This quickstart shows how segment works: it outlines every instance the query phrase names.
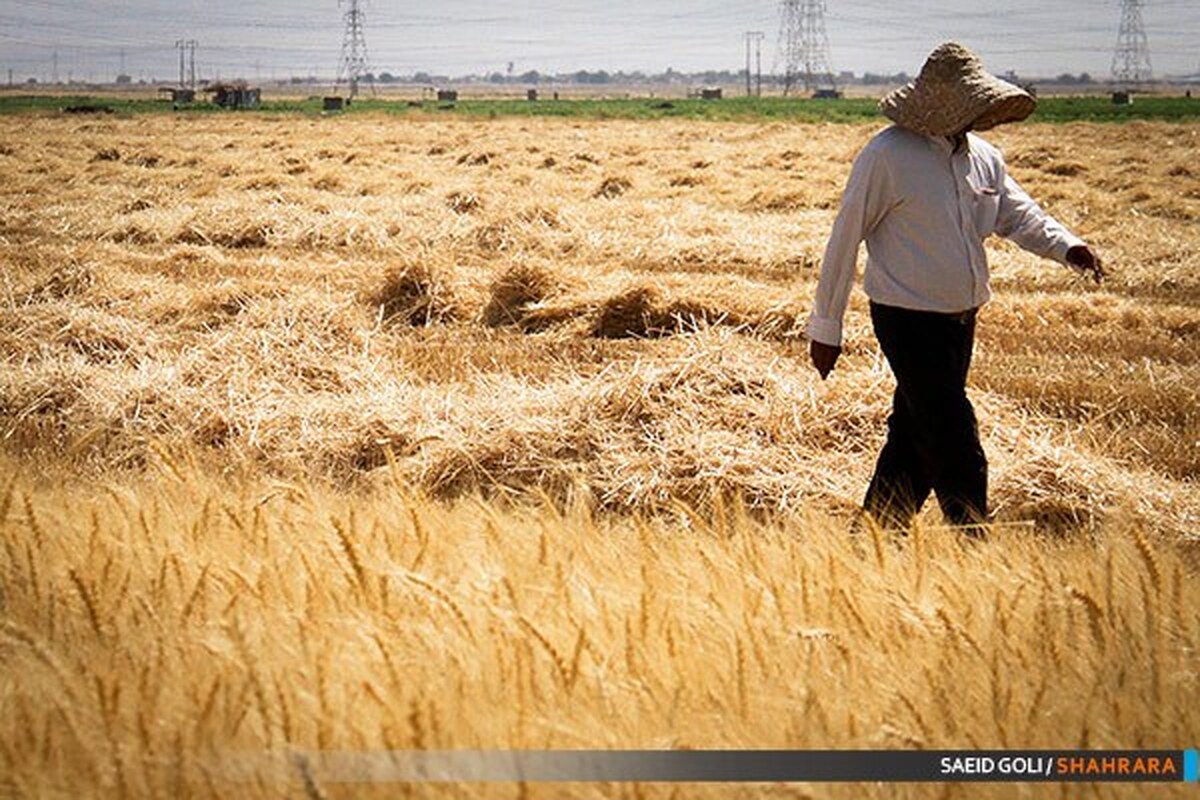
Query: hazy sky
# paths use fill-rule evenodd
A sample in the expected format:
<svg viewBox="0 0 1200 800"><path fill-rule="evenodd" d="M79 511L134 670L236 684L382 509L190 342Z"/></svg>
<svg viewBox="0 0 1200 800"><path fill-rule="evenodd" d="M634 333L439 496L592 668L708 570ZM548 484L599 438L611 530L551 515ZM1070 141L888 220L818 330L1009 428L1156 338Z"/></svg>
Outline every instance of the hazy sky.
<svg viewBox="0 0 1200 800"><path fill-rule="evenodd" d="M589 69L663 70L738 69L744 64L743 31L765 30L763 66L769 72L775 63L779 4L773 0L741 2L640 0L509 2L434 0L365 0L366 35L372 66L378 71L463 74L502 71L511 60L517 72ZM191 37L201 42L196 61L202 77L267 77L314 73L331 77L336 71L341 42L343 9L333 0L209 0L205 2L0 0L0 81L10 67L16 77L50 78L57 50L59 78L110 79L118 70L123 49L128 72L136 77L170 77L178 72L174 40ZM1013 69L1030 76L1085 71L1107 77L1120 16L1119 0L1018 0L1011 4L972 0L941 4L920 0L828 0L827 23L835 70L915 73L927 52L939 42L953 37L974 46L995 72ZM1148 0L1143 13L1156 75L1200 72L1200 0Z"/></svg>

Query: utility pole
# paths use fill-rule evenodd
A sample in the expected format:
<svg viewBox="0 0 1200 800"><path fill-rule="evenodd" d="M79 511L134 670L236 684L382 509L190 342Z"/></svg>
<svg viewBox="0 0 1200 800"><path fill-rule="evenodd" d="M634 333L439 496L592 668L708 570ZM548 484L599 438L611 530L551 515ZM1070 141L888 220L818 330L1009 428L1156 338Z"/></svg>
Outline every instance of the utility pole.
<svg viewBox="0 0 1200 800"><path fill-rule="evenodd" d="M1152 73L1148 43L1142 19L1141 9L1145 0L1121 0L1121 20L1111 68L1113 80L1126 86L1143 83L1152 79Z"/></svg>
<svg viewBox="0 0 1200 800"><path fill-rule="evenodd" d="M126 53L124 49L119 50L119 60L120 64L119 71L119 75L126 75Z"/></svg>
<svg viewBox="0 0 1200 800"><path fill-rule="evenodd" d="M748 31L744 33L746 52L746 93L748 97L756 93L761 96L761 43L766 35L760 31ZM757 92L752 91L751 74L751 48L752 42L755 47L757 59Z"/></svg>
<svg viewBox="0 0 1200 800"><path fill-rule="evenodd" d="M751 96L752 92L751 75L751 54L752 32L747 32L744 34L745 48L745 70L746 96Z"/></svg>
<svg viewBox="0 0 1200 800"><path fill-rule="evenodd" d="M779 58L784 62L784 95L786 96L797 82L802 80L806 91L815 92L828 89L836 92L837 85L831 65L830 49L825 24L825 0L782 0L779 40Z"/></svg>
<svg viewBox="0 0 1200 800"><path fill-rule="evenodd" d="M175 46L179 51L179 87L195 89L196 85L195 53L199 42L195 40L185 40L181 39L175 41Z"/></svg>
<svg viewBox="0 0 1200 800"><path fill-rule="evenodd" d="M746 72L747 96L751 95L751 70L750 53L751 43L754 44L756 64L756 76L754 92L754 96L761 96L761 45L766 33L759 31L749 31L745 33L746 43Z"/></svg>
<svg viewBox="0 0 1200 800"><path fill-rule="evenodd" d="M339 6L346 5L347 9L344 15L345 28L336 85L340 85L345 80L349 85L350 99L358 95L358 84L363 75L369 71L367 51L364 30L364 16L359 0L339 0Z"/></svg>
<svg viewBox="0 0 1200 800"><path fill-rule="evenodd" d="M760 37L756 42L756 65L755 88L755 97L761 97L762 93L762 68L761 45L762 39L765 38L765 33L760 33Z"/></svg>
<svg viewBox="0 0 1200 800"><path fill-rule="evenodd" d="M54 50L52 56L52 84L58 84L59 80L58 67L58 51Z"/></svg>

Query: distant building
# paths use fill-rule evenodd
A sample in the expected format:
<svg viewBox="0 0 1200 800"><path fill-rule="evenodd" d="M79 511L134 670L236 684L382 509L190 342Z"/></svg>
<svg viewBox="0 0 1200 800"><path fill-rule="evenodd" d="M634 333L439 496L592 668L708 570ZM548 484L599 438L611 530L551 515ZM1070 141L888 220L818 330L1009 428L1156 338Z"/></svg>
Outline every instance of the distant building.
<svg viewBox="0 0 1200 800"><path fill-rule="evenodd" d="M176 107L192 104L195 100L195 90L188 88L162 87L158 91L170 94L172 105Z"/></svg>
<svg viewBox="0 0 1200 800"><path fill-rule="evenodd" d="M207 87L205 91L211 94L213 103L223 108L236 109L254 109L259 107L261 102L261 89L240 83L216 83Z"/></svg>

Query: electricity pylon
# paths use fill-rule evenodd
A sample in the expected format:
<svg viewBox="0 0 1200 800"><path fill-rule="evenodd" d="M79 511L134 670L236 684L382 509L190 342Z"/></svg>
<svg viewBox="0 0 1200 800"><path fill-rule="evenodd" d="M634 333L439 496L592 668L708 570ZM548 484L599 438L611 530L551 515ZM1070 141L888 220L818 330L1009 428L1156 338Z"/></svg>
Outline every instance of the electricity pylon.
<svg viewBox="0 0 1200 800"><path fill-rule="evenodd" d="M359 0L339 0L339 5L346 5L347 9L344 15L345 27L341 56L336 83L339 87L343 82L348 83L351 98L357 97L359 80L369 71L367 51L364 30L364 14L360 6Z"/></svg>
<svg viewBox="0 0 1200 800"><path fill-rule="evenodd" d="M779 42L779 56L784 65L784 95L788 94L797 82L802 81L806 90L812 92L824 89L837 90L837 85L831 64L830 49L825 24L825 0L782 0Z"/></svg>
<svg viewBox="0 0 1200 800"><path fill-rule="evenodd" d="M1122 11L1119 31L1112 62L1112 76L1115 81L1125 85L1142 83L1152 79L1152 73L1148 43L1142 19L1141 10L1144 0L1122 0Z"/></svg>

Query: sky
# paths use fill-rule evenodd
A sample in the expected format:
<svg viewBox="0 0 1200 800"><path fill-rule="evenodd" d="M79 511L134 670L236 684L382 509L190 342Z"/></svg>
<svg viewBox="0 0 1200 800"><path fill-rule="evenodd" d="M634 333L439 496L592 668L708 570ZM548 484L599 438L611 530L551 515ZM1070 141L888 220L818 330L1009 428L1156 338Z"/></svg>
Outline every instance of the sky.
<svg viewBox="0 0 1200 800"><path fill-rule="evenodd" d="M370 65L377 71L458 75L504 72L511 60L515 71L666 70L741 69L744 63L744 31L764 30L763 70L772 71L776 63L780 5L774 0L642 0L507 2L472 0L362 0ZM123 51L126 72L137 78L170 78L178 73L177 38L198 40L197 67L201 78L267 79L310 74L332 78L337 72L345 8L335 0L209 0L205 2L0 0L0 82L11 68L15 80L52 78L56 59L59 79L110 80L120 71ZM1009 4L978 0L937 3L926 0L827 0L826 22L834 70L916 73L928 52L941 41L957 38L977 50L992 71L1034 76L1087 72L1097 79L1108 76L1121 13L1119 0L1017 0ZM1155 75L1200 73L1200 0L1147 0L1142 11Z"/></svg>

